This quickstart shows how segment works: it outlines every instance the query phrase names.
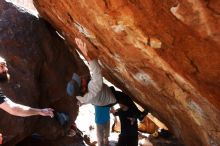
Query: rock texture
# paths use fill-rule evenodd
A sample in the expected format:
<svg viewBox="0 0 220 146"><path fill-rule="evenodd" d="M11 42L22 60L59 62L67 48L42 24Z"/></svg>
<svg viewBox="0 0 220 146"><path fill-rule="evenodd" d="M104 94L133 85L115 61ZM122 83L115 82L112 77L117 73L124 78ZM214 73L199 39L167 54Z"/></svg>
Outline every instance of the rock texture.
<svg viewBox="0 0 220 146"><path fill-rule="evenodd" d="M204 1L206 0L180 0L178 1L156 0L75 0L71 1L67 0L58 1L38 0L34 0L35 5L39 11L40 15L47 20L68 40L70 44L74 45L74 37L80 37L86 41L90 49L90 55L98 56L103 66L105 77L110 80L125 91L133 95L134 99L149 109L161 119L173 132L186 146L206 146L210 145L215 146L220 145L220 84L220 31L219 27L220 23L220 2L217 0Z"/></svg>
<svg viewBox="0 0 220 146"><path fill-rule="evenodd" d="M44 21L28 13L23 9L17 8L11 4L1 0L0 3L0 55L5 57L8 63L8 67L12 78L8 84L1 84L1 88L5 94L15 101L29 106L42 108L47 107L51 107L60 112L67 112L70 116L70 122L66 127L62 128L54 118L36 116L24 118L12 116L1 110L0 111L0 133L2 133L4 137L5 145L8 146L14 145L33 133L40 134L45 139L55 139L66 134L71 122L74 122L78 111L78 107L74 98L68 97L65 91L67 81L71 78L73 71L80 73L88 73L87 69L75 51L68 46L57 34L55 30L48 24Z"/></svg>

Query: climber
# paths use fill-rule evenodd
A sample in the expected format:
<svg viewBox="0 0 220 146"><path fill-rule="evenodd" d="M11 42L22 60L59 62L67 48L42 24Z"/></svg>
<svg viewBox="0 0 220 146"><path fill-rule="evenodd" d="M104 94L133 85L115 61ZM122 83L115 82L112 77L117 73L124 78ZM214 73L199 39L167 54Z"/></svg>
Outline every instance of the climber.
<svg viewBox="0 0 220 146"><path fill-rule="evenodd" d="M141 112L130 98L130 97L123 93L124 92L116 91L113 87L109 88L105 83L104 85L102 76L101 72L101 69L97 60L92 60L88 55L88 51L85 43L83 43L81 39L76 38L75 40L77 45L87 61L88 61L91 78L88 76L81 76L81 77L75 73L73 75L71 81L68 82L67 87L67 94L70 96L76 96L77 99L82 103L90 103L97 107L101 106L108 107L112 106L117 103L117 99L121 98L120 96L127 98L127 104L132 110L137 111L133 113L135 113L139 119L140 120L141 120L147 115L148 111ZM107 139L108 135L108 134L100 134L99 131L103 131L98 129L98 127L107 128L105 129L106 133L109 133L109 122L108 125L102 126L97 126L97 134L98 140L101 139ZM97 108L99 109L95 111L96 119L101 119L101 117L99 113L104 113L108 114L106 117L110 114L108 110L103 110L107 108ZM109 140L105 140L107 146L108 141ZM105 135L107 136L105 137L100 137L100 135L104 136ZM102 141L98 141L98 143L102 143Z"/></svg>
<svg viewBox="0 0 220 146"><path fill-rule="evenodd" d="M50 116L52 118L54 116L53 111L55 111L51 108L43 108L45 109L34 108L20 104L16 103L11 100L5 95L4 95L2 91L0 89L0 108L2 109L8 113L12 115L24 117L28 116L37 115L46 116ZM8 81L10 77L5 59L0 56L0 83L3 83Z"/></svg>
<svg viewBox="0 0 220 146"><path fill-rule="evenodd" d="M142 120L148 112L146 111L142 112L138 110L138 109L129 96L119 91L115 91L114 87L109 87L105 84L103 82L103 78L101 73L101 69L99 65L98 60L94 59L94 60L88 56L88 51L85 43L83 43L81 39L77 38L75 40L77 45L87 61L90 73L90 76L81 76L81 78L78 74L74 73L72 77L71 81L68 82L67 87L67 93L69 96L73 96L77 98L81 103L90 103L94 105L96 109L95 113L96 117L96 119L102 119L102 117L100 113L107 113L109 118L109 108L107 111L106 108L98 108L103 106L108 107L112 106L117 103L117 99L122 95L130 99L128 99L129 106L136 111L137 114L139 119ZM99 138L99 135L104 135L98 133L101 130L97 130L97 134L98 139L103 139L107 139L108 134L107 137L101 137ZM101 127L105 127L107 132L109 133L109 123L108 126L103 126ZM108 122L107 118L104 120ZM105 141L107 145L107 140L105 140ZM98 141L99 144L102 141Z"/></svg>
<svg viewBox="0 0 220 146"><path fill-rule="evenodd" d="M113 87L109 87L105 84L103 83L103 79L100 66L97 60L92 60L88 55L88 51L85 43L83 43L81 39L77 38L75 40L77 45L87 61L88 61L91 78L87 76L81 76L81 77L75 73L73 74L72 79L67 85L67 92L69 96L76 96L77 99L82 103L90 103L97 106L111 106L117 103L117 99L121 97L122 96L126 97L127 99L128 104L127 105L137 113L139 120L141 120L147 115L148 111L144 109L144 112L141 112L134 103L129 96L124 93L120 91L116 91Z"/></svg>

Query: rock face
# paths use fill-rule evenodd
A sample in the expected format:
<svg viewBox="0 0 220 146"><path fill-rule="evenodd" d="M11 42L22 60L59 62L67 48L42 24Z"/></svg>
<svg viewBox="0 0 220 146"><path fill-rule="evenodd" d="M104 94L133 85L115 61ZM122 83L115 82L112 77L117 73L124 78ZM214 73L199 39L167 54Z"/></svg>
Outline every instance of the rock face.
<svg viewBox="0 0 220 146"><path fill-rule="evenodd" d="M42 136L46 139L54 139L65 134L70 126L71 122L74 122L78 111L78 107L75 98L68 97L65 91L67 81L71 78L73 71L80 73L88 73L87 69L75 51L66 45L63 39L61 39L53 28L42 20L26 12L22 9L17 8L11 4L1 0L0 3L0 55L6 58L11 76L11 81L7 84L1 84L1 88L5 94L13 100L13 101L34 107L41 107L39 108L51 107L60 112L64 112L68 113L70 117L70 122L66 127L62 128L54 118L36 116L24 118L12 116L0 109L0 131L3 135L7 146L14 145L26 137L34 133L40 134Z"/></svg>
<svg viewBox="0 0 220 146"><path fill-rule="evenodd" d="M173 1L149 0L145 1L135 0L76 0L72 1L66 0L59 1L37 0L33 0L41 16L47 20L74 46L74 37L80 37L86 41L90 49L90 55L98 56L103 66L104 76L128 93L132 95L137 102L148 108L164 122L183 143L188 146L197 146L220 145L220 76L220 27L220 2L217 0L208 1L202 0L187 0Z"/></svg>

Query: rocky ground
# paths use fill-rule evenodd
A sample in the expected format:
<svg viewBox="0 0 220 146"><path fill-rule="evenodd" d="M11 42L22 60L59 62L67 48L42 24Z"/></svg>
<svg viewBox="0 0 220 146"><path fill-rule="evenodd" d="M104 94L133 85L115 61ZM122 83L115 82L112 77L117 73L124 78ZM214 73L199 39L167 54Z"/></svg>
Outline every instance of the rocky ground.
<svg viewBox="0 0 220 146"><path fill-rule="evenodd" d="M42 137L40 135L34 134L33 133L32 137L27 138L22 142L15 146L56 146L64 146L62 145L69 146L97 146L96 130L95 121L94 109L93 105L89 104L85 105L80 106L78 116L75 122L65 136L58 138L58 140L54 140L50 141L46 140ZM143 133L139 131L139 142L138 146L182 146L176 138L172 137L167 138L159 137L156 138L151 135L147 133ZM109 143L110 141L109 146L116 146L118 139L119 132L113 131L110 132ZM111 126L111 128L114 122L114 118L112 114L111 117L111 121L110 119Z"/></svg>
<svg viewBox="0 0 220 146"><path fill-rule="evenodd" d="M76 124L79 129L83 132L83 135L87 135L90 139L90 144L88 143L90 146L95 146L94 142L95 143L97 141L96 136L96 131L95 120L94 109L93 105L89 104L85 105L82 105L79 110L79 114L76 120ZM113 132L111 131L109 139L110 143L110 146L115 146L117 144L118 138L119 133L117 132ZM153 144L149 142L150 141L146 138L141 138L139 141L139 146L141 146L141 144L146 144L142 146L152 146ZM114 117L111 113L111 118L110 122L111 128L114 122Z"/></svg>

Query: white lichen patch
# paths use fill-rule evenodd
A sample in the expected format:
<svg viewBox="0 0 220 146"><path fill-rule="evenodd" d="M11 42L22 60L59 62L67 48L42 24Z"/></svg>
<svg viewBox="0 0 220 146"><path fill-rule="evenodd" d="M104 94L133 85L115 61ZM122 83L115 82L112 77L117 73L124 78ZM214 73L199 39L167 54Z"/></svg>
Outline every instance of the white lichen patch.
<svg viewBox="0 0 220 146"><path fill-rule="evenodd" d="M115 66L114 71L118 73L122 76L123 76L124 79L128 79L132 77L131 76L127 69L126 64L121 58L118 54L114 54L114 56L113 57L116 62L115 61L116 65L116 68Z"/></svg>
<svg viewBox="0 0 220 146"><path fill-rule="evenodd" d="M98 27L103 27L107 29L115 22L112 22L110 17L106 14L100 15L101 14L96 14L95 20L93 20L97 22L96 23L100 26Z"/></svg>
<svg viewBox="0 0 220 146"><path fill-rule="evenodd" d="M95 35L94 35L90 32L84 27L80 24L78 23L74 23L74 25L79 31L81 33L86 37L91 39L95 39Z"/></svg>
<svg viewBox="0 0 220 146"><path fill-rule="evenodd" d="M198 125L199 125L203 124L201 123L204 116L204 113L202 109L197 103L192 100L191 99L188 103L188 107L189 107L191 111L191 115L195 121L196 121Z"/></svg>
<svg viewBox="0 0 220 146"><path fill-rule="evenodd" d="M150 47L155 48L161 48L162 44L162 43L159 39L155 38L150 38Z"/></svg>
<svg viewBox="0 0 220 146"><path fill-rule="evenodd" d="M145 49L146 47L146 42L148 42L148 37L143 34L142 31L137 28L133 26L134 27L130 28L128 27L126 30L127 35L126 37L127 43L129 43L135 47L141 49Z"/></svg>
<svg viewBox="0 0 220 146"><path fill-rule="evenodd" d="M188 104L190 108L191 109L197 113L198 114L202 116L203 116L203 111L201 107L200 109L200 107L197 103L192 100L191 99L189 103L188 101Z"/></svg>
<svg viewBox="0 0 220 146"><path fill-rule="evenodd" d="M119 63L118 63L116 68L115 66L115 71L116 71L122 74L127 75L127 71L124 63Z"/></svg>
<svg viewBox="0 0 220 146"><path fill-rule="evenodd" d="M138 72L140 73L136 73L134 76L135 79L142 84L147 85L151 84L152 82L152 81L149 75L145 74L146 73L142 73Z"/></svg>
<svg viewBox="0 0 220 146"><path fill-rule="evenodd" d="M126 26L125 26L121 24L117 25L114 25L111 27L114 32L119 33L125 31Z"/></svg>
<svg viewBox="0 0 220 146"><path fill-rule="evenodd" d="M143 39L138 38L134 40L133 43L134 47L138 48L142 50L145 50L146 49L144 41L145 43L145 40Z"/></svg>
<svg viewBox="0 0 220 146"><path fill-rule="evenodd" d="M112 56L113 59L118 62L122 62L121 59L121 57L117 54L115 52Z"/></svg>
<svg viewBox="0 0 220 146"><path fill-rule="evenodd" d="M133 76L138 82L146 86L149 85L157 86L156 85L156 84L149 75L143 72L139 72L134 75Z"/></svg>

